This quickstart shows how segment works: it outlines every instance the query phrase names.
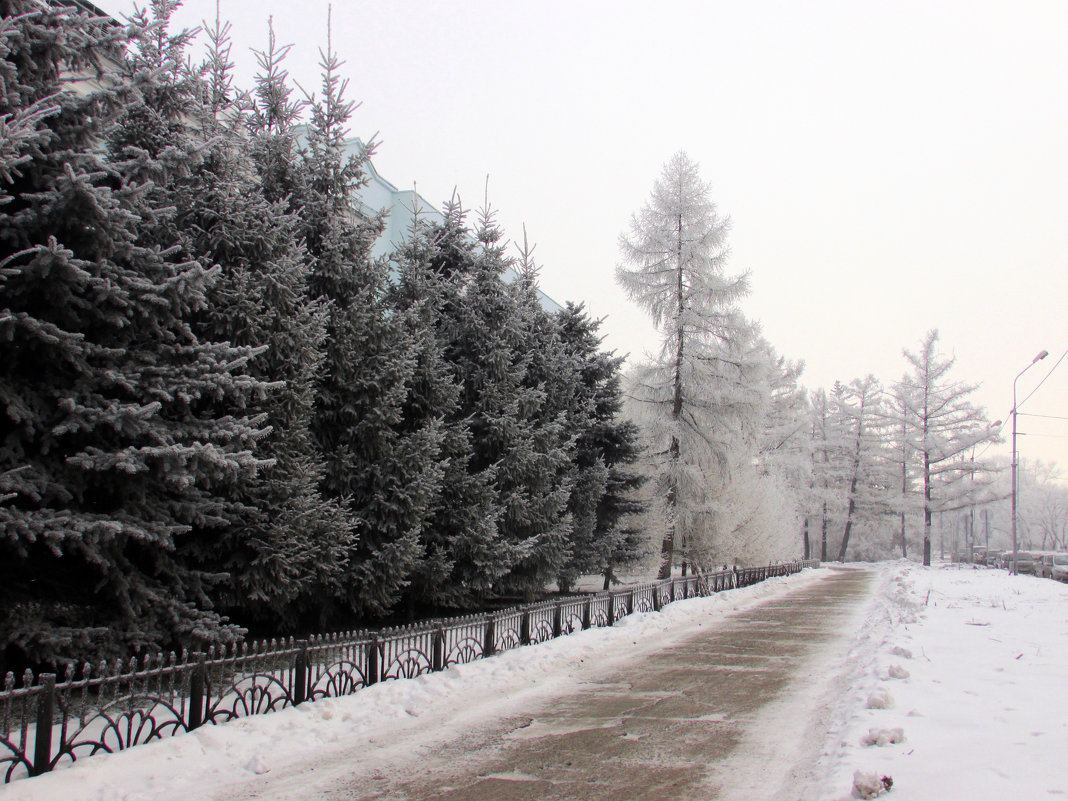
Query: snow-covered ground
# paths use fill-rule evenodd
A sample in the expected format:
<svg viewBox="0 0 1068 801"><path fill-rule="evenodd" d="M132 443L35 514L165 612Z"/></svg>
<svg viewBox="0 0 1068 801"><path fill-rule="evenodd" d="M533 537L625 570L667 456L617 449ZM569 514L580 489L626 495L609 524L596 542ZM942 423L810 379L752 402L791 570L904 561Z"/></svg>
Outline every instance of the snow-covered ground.
<svg viewBox="0 0 1068 801"><path fill-rule="evenodd" d="M904 561L876 566L881 578L866 625L856 634L850 658L854 664L848 692L839 700L837 714L841 727L831 731L817 772L824 777L816 797L822 801L852 799L854 780L892 778L888 801L981 801L985 799L1029 801L1068 795L1068 584L971 566L946 566L927 569Z"/></svg>
<svg viewBox="0 0 1068 801"><path fill-rule="evenodd" d="M903 561L875 566L877 590L855 619L860 623L855 632L844 632L837 663L821 665L821 675L801 677L807 688L821 681L826 740L816 763L796 766L798 798L838 801L852 798L856 773L894 780L889 798L948 801L1015 798L1024 801L1068 794L1063 766L1068 744L1068 585L989 570L919 567ZM382 683L348 698L330 700L215 727L114 755L86 760L72 768L0 788L0 801L147 800L184 797L238 799L252 786L260 798L311 798L351 765L352 754L373 750L388 762L392 742L403 741L406 750L459 736L482 721L575 687L591 663L637 659L699 626L717 625L731 614L820 578L821 571L811 571L710 598L678 602L657 613L634 615L612 628L592 630L414 680ZM812 704L812 691L798 692L798 703ZM799 752L793 744L784 744L781 754Z"/></svg>

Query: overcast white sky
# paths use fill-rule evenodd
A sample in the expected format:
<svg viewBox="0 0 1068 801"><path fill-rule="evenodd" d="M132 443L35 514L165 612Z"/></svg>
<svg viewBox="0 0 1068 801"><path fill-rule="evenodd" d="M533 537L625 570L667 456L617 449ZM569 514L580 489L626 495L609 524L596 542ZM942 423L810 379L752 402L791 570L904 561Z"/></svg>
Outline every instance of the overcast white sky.
<svg viewBox="0 0 1068 801"><path fill-rule="evenodd" d="M390 181L440 203L456 189L468 207L480 206L488 174L491 199L509 236L521 240L524 222L542 268L542 289L559 301L582 301L605 322L609 346L636 356L658 347L653 329L614 285L618 236L645 200L665 161L680 148L700 164L721 210L733 219L731 266L751 272L752 294L743 306L782 355L807 362L804 383L812 389L872 373L889 385L906 370L901 348L915 349L926 330L939 327L944 350L957 356L956 379L982 385L975 397L993 419L1008 419L1014 378L1042 348L1051 353L1018 382L1021 400L1068 349L1068 50L1068 4L1062 0L842 0L698 2L428 0L334 1L332 38L350 79L349 97L364 103L351 120L352 134L382 140L374 165ZM244 85L255 71L250 48L264 48L270 14L281 42L293 44L288 70L307 89L318 89L318 49L326 43L327 0L221 0L222 16L234 23L234 56ZM1026 413L1068 418L1068 370L1066 363L1020 409L1020 456L1068 464L1068 420L1021 416ZM215 14L215 0L187 0L178 21L192 26ZM115 15L130 10L130 0L96 0Z"/></svg>

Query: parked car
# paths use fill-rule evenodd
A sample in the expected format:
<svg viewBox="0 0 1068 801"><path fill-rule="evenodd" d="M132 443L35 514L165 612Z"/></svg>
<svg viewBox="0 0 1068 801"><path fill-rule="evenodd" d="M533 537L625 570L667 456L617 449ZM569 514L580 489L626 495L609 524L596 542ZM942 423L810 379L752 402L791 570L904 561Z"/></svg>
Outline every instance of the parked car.
<svg viewBox="0 0 1068 801"><path fill-rule="evenodd" d="M1031 552L1025 551L1016 551L1016 557L1015 572L1018 574L1035 574L1035 567L1034 558ZM1013 552L1009 551L1007 556L1009 569L1012 569Z"/></svg>
<svg viewBox="0 0 1068 801"><path fill-rule="evenodd" d="M1054 554L1051 552L1032 552L1035 568L1035 575L1039 577L1048 577L1052 571L1052 562Z"/></svg>
<svg viewBox="0 0 1068 801"><path fill-rule="evenodd" d="M1035 566L1035 575L1041 577L1051 577L1052 573L1052 558L1057 554L1053 551L1031 551Z"/></svg>
<svg viewBox="0 0 1068 801"><path fill-rule="evenodd" d="M1056 578L1055 572L1058 567L1061 575L1060 580L1068 580L1068 554L1045 552L1035 562L1036 568L1036 575L1048 578Z"/></svg>
<svg viewBox="0 0 1068 801"><path fill-rule="evenodd" d="M1054 554L1051 568L1050 577L1059 581L1068 582L1068 554Z"/></svg>

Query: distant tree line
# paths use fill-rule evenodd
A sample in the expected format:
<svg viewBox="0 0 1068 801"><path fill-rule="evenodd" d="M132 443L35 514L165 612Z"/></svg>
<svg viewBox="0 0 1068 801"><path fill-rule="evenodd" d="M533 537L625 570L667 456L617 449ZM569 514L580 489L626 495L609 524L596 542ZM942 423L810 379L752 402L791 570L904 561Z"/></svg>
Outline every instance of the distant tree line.
<svg viewBox="0 0 1068 801"><path fill-rule="evenodd" d="M297 100L284 70L286 50L270 37L250 92L232 86L228 25L208 30L205 62L190 64L190 34L168 29L175 0L158 0L128 23L94 19L77 7L31 0L0 0L0 652L8 664L129 654L133 651L234 640L249 626L282 634L444 610L474 609L503 596L531 597L553 582L567 589L582 574L611 572L641 554L642 538L628 520L639 510L638 427L620 417L622 358L602 350L598 323L579 305L551 315L542 310L529 249L512 257L489 208L473 217L454 200L439 223L418 219L407 242L387 260L369 256L384 221L355 213L351 194L363 182L373 143L358 157L347 156L345 127L352 110L334 53L324 54L320 92Z"/></svg>
<svg viewBox="0 0 1068 801"><path fill-rule="evenodd" d="M696 164L683 152L668 160L646 203L619 242L625 260L616 277L633 300L647 311L661 334L662 350L628 372L628 408L642 428L645 467L651 476L646 528L660 534L660 577L667 577L677 563L705 571L724 563L756 563L796 556L826 560L873 559L912 555L911 542L929 565L934 518L974 510L1001 497L995 481L998 468L985 447L998 438L1000 427L969 400L976 387L950 377L954 360L939 353L937 329L926 334L917 353L904 351L909 370L889 388L871 375L809 394L799 383L803 365L781 358L740 309L748 290L748 275L731 275L726 269L729 220L718 212Z"/></svg>

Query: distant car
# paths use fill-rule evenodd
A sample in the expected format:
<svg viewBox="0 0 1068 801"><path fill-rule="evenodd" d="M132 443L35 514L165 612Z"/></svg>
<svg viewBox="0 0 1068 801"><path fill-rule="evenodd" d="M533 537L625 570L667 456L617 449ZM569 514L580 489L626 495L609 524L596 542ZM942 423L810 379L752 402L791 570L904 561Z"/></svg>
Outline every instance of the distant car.
<svg viewBox="0 0 1068 801"><path fill-rule="evenodd" d="M1008 569L1010 566L1012 551L1003 551L1005 552L1000 552L995 555L995 562L994 566L1001 569Z"/></svg>
<svg viewBox="0 0 1068 801"><path fill-rule="evenodd" d="M1033 552L1033 558L1035 566L1035 575L1039 577L1047 577L1051 575L1052 571L1052 566L1054 554L1049 552Z"/></svg>
<svg viewBox="0 0 1068 801"><path fill-rule="evenodd" d="M1035 569L1035 575L1041 577L1050 577L1052 573L1052 559L1056 554L1051 551L1031 551Z"/></svg>
<svg viewBox="0 0 1068 801"><path fill-rule="evenodd" d="M1036 570L1035 565L1034 558L1031 552L1025 551L1017 551L1015 557L1016 557L1015 572L1018 574L1028 574L1035 575ZM1009 551L1007 556L1009 569L1012 569L1013 552Z"/></svg>
<svg viewBox="0 0 1068 801"><path fill-rule="evenodd" d="M1040 559L1035 559L1035 572L1039 577L1054 578L1064 581L1068 580L1068 554L1047 552L1042 554Z"/></svg>

